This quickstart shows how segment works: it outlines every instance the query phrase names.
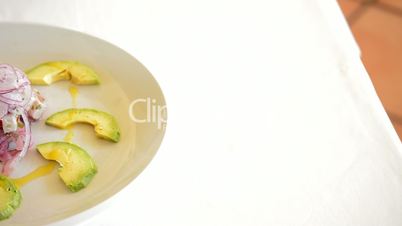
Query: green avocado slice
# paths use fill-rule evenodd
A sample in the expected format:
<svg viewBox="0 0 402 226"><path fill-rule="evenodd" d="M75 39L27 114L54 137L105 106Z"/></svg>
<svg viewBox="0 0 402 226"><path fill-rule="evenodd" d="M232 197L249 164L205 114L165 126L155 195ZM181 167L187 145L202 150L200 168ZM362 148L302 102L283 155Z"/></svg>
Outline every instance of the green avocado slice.
<svg viewBox="0 0 402 226"><path fill-rule="evenodd" d="M69 126L76 123L85 123L93 125L96 135L101 138L117 143L120 139L120 130L116 120L111 114L97 110L93 109L83 108L71 108L54 114L47 118L46 123L48 125L63 129L65 129Z"/></svg>
<svg viewBox="0 0 402 226"><path fill-rule="evenodd" d="M2 175L0 175L0 220L4 220L9 218L20 205L21 203L22 198L21 194L19 190L13 181L6 177Z"/></svg>
<svg viewBox="0 0 402 226"><path fill-rule="evenodd" d="M56 61L50 62L43 63L33 68L26 71L27 76L33 85L49 85L55 82L62 80L69 80L73 83L79 85L95 85L100 83L98 74L94 70L87 66L78 62L74 61Z"/></svg>
<svg viewBox="0 0 402 226"><path fill-rule="evenodd" d="M68 188L73 192L76 192L86 187L91 181L97 172L97 167L94 161L90 155L86 151L80 147L74 144L65 142L50 142L37 145L37 150L45 159L57 161L60 165L58 172L60 177Z"/></svg>

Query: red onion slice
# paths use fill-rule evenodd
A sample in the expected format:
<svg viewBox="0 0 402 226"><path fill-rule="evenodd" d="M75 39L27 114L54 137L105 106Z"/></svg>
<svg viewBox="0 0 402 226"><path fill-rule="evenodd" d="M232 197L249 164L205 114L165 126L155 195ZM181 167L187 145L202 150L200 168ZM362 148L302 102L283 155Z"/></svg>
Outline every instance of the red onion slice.
<svg viewBox="0 0 402 226"><path fill-rule="evenodd" d="M25 132L25 139L23 148L19 154L17 162L18 161L25 156L29 148L31 140L31 132L30 121L29 121L25 111L23 111L21 115L24 124Z"/></svg>
<svg viewBox="0 0 402 226"><path fill-rule="evenodd" d="M9 104L8 104L4 102L0 101L0 118L2 118L8 113L9 109Z"/></svg>
<svg viewBox="0 0 402 226"><path fill-rule="evenodd" d="M0 67L0 91L14 89L19 87L18 83L19 79L18 80L19 75L17 74L15 69L13 66L6 64L1 64Z"/></svg>
<svg viewBox="0 0 402 226"><path fill-rule="evenodd" d="M12 151L13 154L11 158L13 158L3 162L3 167L2 172L4 175L8 175L14 168L17 163L25 156L28 151L31 144L31 132L30 121L29 121L25 111L21 113L22 120L24 124L24 127L25 131L23 135L24 137L24 145L21 151ZM2 145L5 146L1 148L0 153L9 150L4 150L8 148L9 147Z"/></svg>
<svg viewBox="0 0 402 226"><path fill-rule="evenodd" d="M0 160L2 163L2 172L8 175L14 167L26 154L31 144L31 130L29 118L28 118L26 109L31 101L33 91L30 85L30 82L23 71L11 65L5 64L0 64L0 120L7 114L11 112L17 115L21 115L24 126L24 131L16 131L16 133L5 134L0 130ZM15 136L19 136L24 139L22 149L18 148L14 150L8 150L8 146L15 138Z"/></svg>

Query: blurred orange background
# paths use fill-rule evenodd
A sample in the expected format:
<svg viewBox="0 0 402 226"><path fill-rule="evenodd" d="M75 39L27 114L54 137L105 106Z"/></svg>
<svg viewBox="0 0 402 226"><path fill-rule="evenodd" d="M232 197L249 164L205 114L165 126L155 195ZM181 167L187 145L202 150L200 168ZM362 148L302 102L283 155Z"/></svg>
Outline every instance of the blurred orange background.
<svg viewBox="0 0 402 226"><path fill-rule="evenodd" d="M347 20L361 51L362 60L369 74L386 111L392 122L392 123L402 141L402 0L337 0Z"/></svg>

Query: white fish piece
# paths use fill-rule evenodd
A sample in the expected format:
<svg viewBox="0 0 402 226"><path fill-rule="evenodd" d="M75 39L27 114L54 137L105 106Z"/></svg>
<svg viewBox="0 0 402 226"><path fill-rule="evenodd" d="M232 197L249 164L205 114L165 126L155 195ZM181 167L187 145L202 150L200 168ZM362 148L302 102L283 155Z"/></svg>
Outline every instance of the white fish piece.
<svg viewBox="0 0 402 226"><path fill-rule="evenodd" d="M18 127L17 118L18 117L14 114L6 114L2 119L3 131L4 133L8 133L16 131Z"/></svg>

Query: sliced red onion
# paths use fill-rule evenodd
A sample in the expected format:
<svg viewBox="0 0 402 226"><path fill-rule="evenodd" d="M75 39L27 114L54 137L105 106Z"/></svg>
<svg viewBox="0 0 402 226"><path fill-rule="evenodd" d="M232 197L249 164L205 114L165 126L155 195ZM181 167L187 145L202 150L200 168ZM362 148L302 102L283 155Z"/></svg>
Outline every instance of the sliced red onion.
<svg viewBox="0 0 402 226"><path fill-rule="evenodd" d="M5 93L0 94L0 100L3 102L7 103L21 107L23 107L28 104L32 95L32 88L28 85L24 85L16 89L13 90L13 91Z"/></svg>
<svg viewBox="0 0 402 226"><path fill-rule="evenodd" d="M32 90L30 86L30 82L25 75L23 71L13 66L6 64L0 64L0 100L6 103L15 105L22 106L26 105L29 101L32 94Z"/></svg>
<svg viewBox="0 0 402 226"><path fill-rule="evenodd" d="M0 118L4 117L8 112L9 110L9 104L8 104L4 102L0 101Z"/></svg>
<svg viewBox="0 0 402 226"><path fill-rule="evenodd" d="M25 111L21 113L21 116L24 124L25 132L25 137L23 149L20 152L18 156L17 161L20 161L26 154L29 148L31 141L31 132L30 121L29 121Z"/></svg>
<svg viewBox="0 0 402 226"><path fill-rule="evenodd" d="M24 126L24 131L17 131L13 135L5 134L0 130L0 160L3 165L2 172L7 175L9 174L14 167L27 153L31 143L31 131L30 122L27 113L27 109L33 95L33 91L30 85L30 82L23 71L11 65L5 64L0 64L0 119L4 117L7 114L12 112L17 115L21 116ZM16 142L18 139L14 136L19 136L24 139L23 145L22 149L16 148L16 150L9 150L9 142Z"/></svg>
<svg viewBox="0 0 402 226"><path fill-rule="evenodd" d="M24 124L24 130L25 130L23 134L18 134L19 136L23 136L24 138L24 143L23 147L21 151L9 151L8 149L8 145L11 137L8 136L8 139L4 139L0 144L0 156L1 154L2 153L7 155L2 158L3 166L2 173L7 176L14 168L17 163L25 156L28 151L31 144L31 132L30 121L29 121L25 111L21 113L22 120Z"/></svg>
<svg viewBox="0 0 402 226"><path fill-rule="evenodd" d="M0 91L7 90L11 90L19 87L18 83L19 81L19 76L16 72L15 68L13 66L6 64L0 64Z"/></svg>

